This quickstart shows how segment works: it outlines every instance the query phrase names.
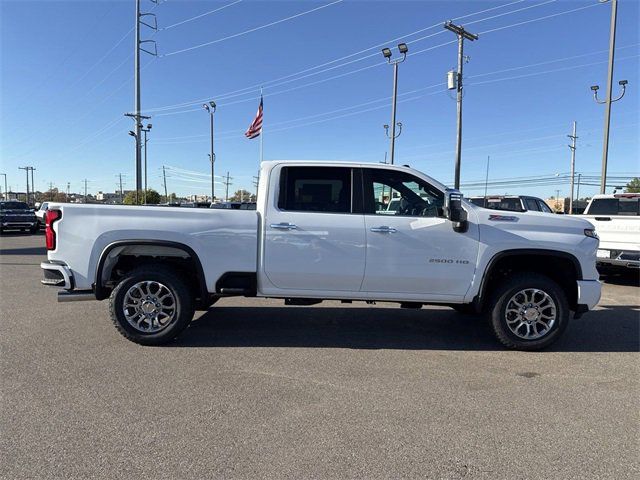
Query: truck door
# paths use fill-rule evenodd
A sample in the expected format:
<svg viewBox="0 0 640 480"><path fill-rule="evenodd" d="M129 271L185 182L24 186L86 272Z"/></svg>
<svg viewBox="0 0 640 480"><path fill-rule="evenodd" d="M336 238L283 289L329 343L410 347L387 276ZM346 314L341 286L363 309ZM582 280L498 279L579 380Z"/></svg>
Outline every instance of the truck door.
<svg viewBox="0 0 640 480"><path fill-rule="evenodd" d="M272 285L280 289L303 291L359 291L363 279L365 264L365 235L362 205L361 182L353 182L354 172L350 167L330 166L283 166L274 168L271 175L279 179L277 191L271 189L265 211L264 230L264 248L262 263L265 276Z"/></svg>
<svg viewBox="0 0 640 480"><path fill-rule="evenodd" d="M367 250L365 276L361 291L407 294L423 294L425 299L440 300L457 299L465 295L474 277L478 251L478 226L471 221L466 233L455 232L450 221L443 216L444 193L430 185L425 181L407 172L381 168L364 169L364 204ZM398 204L396 209L385 208L385 204Z"/></svg>

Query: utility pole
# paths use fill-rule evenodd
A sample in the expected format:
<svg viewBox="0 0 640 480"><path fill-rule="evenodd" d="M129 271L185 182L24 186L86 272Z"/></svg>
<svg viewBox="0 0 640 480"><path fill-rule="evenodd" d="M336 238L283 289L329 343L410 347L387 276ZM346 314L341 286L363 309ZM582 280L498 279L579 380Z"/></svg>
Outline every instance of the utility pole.
<svg viewBox="0 0 640 480"><path fill-rule="evenodd" d="M162 169L163 173L163 180L165 196L165 202L168 203L169 203L167 191L166 174L165 170L165 166L163 165Z"/></svg>
<svg viewBox="0 0 640 480"><path fill-rule="evenodd" d="M488 184L489 170L490 156L487 156L486 176L485 177L485 189L484 193L483 206L486 207L487 203L487 196Z"/></svg>
<svg viewBox="0 0 640 480"><path fill-rule="evenodd" d="M573 131L572 135L567 136L572 140L572 144L568 146L571 150L570 178L570 189L569 212L571 214L573 214L574 185L575 173L575 154L576 150L577 130L577 123L575 120L573 123Z"/></svg>
<svg viewBox="0 0 640 480"><path fill-rule="evenodd" d="M594 98L597 103L606 105L605 111L604 134L602 160L602 171L601 178L600 193L604 195L606 188L606 182L608 155L611 108L611 104L619 100L624 96L627 84L627 80L622 80L618 82L622 87L622 93L616 98L612 100L612 90L614 63L617 14L617 0L611 0L612 6L610 25L609 58L608 66L607 93L605 100L601 101L597 98L598 85L591 86L591 89L594 93Z"/></svg>
<svg viewBox="0 0 640 480"><path fill-rule="evenodd" d="M456 79L457 101L457 136L456 147L455 176L454 187L459 190L460 186L461 152L462 138L462 110L463 88L463 64L465 63L464 54L464 40L474 41L478 39L478 35L467 32L462 26L458 26L452 23L452 21L448 21L444 24L444 28L456 34L458 39L458 65Z"/></svg>
<svg viewBox="0 0 640 480"><path fill-rule="evenodd" d="M211 201L213 204L215 198L214 183L214 166L216 157L214 151L214 114L216 110L216 102L212 100L207 103L203 104L203 108L209 113L210 121L210 150L209 157L211 164Z"/></svg>
<svg viewBox="0 0 640 480"><path fill-rule="evenodd" d="M88 180L86 178L83 180L84 186L84 203L87 203L87 184Z"/></svg>
<svg viewBox="0 0 640 480"><path fill-rule="evenodd" d="M391 59L392 55L391 49L387 48L382 49L383 56L386 58L389 64L393 65L393 84L392 99L391 128L391 132L389 135L389 125L384 125L385 131L387 136L390 140L390 148L389 152L390 156L390 164L394 164L395 146L395 139L401 134L402 128L402 123L396 123L397 92L398 78L398 67L400 63L404 62L408 51L408 47L406 43L400 43L398 46L398 50L402 56L400 59L392 61ZM396 126L400 127L397 136L396 134Z"/></svg>
<svg viewBox="0 0 640 480"><path fill-rule="evenodd" d="M67 199L66 197L67 202L69 202L70 196L70 182L67 182Z"/></svg>
<svg viewBox="0 0 640 480"><path fill-rule="evenodd" d="M556 210L559 210L560 206L559 197L560 190L558 188L556 191Z"/></svg>
<svg viewBox="0 0 640 480"><path fill-rule="evenodd" d="M31 172L31 185L33 200L33 204L35 204L36 200L36 192L34 179L34 175L33 173L35 169L34 167L29 167L29 168Z"/></svg>
<svg viewBox="0 0 640 480"><path fill-rule="evenodd" d="M5 200L8 199L7 179L7 174L5 173L0 173L0 175L3 175L4 177L4 198Z"/></svg>
<svg viewBox="0 0 640 480"><path fill-rule="evenodd" d="M142 120L150 118L141 115L141 88L140 65L140 53L144 52L153 56L157 56L157 48L155 40L141 40L141 26L144 25L157 32L157 22L155 14L151 13L141 13L140 8L140 0L135 0L135 27L134 60L134 114L124 114L134 119L135 123L135 161L136 183L136 192L142 190L142 163L141 138ZM147 50L141 46L146 43L153 43L154 51ZM153 18L153 24L143 21L144 16L149 16ZM157 4L157 0L152 1Z"/></svg>
<svg viewBox="0 0 640 480"><path fill-rule="evenodd" d="M579 193L581 177L581 176L580 172L578 175L577 190L576 196L576 200L579 201Z"/></svg>
<svg viewBox="0 0 640 480"><path fill-rule="evenodd" d="M120 203L123 204L123 186L122 177L122 173L120 173L118 174L119 180L119 185L120 199Z"/></svg>
<svg viewBox="0 0 640 480"><path fill-rule="evenodd" d="M49 200L52 201L53 201L53 183L51 182L49 182Z"/></svg>
<svg viewBox="0 0 640 480"><path fill-rule="evenodd" d="M29 169L32 167L27 166L25 167L17 167L20 169L25 170L26 176L26 203L29 204Z"/></svg>
<svg viewBox="0 0 640 480"><path fill-rule="evenodd" d="M225 186L225 201L228 202L229 200L229 194L228 196L229 191L229 187L232 183L231 181L232 177L229 176L229 171L227 171L226 180L224 181L223 182Z"/></svg>
<svg viewBox="0 0 640 480"><path fill-rule="evenodd" d="M144 184L143 203L146 204L147 202L147 188L148 190L147 181L147 144L148 140L147 137L147 133L151 131L152 125L153 124L149 123L146 129L142 127L141 131L144 132Z"/></svg>

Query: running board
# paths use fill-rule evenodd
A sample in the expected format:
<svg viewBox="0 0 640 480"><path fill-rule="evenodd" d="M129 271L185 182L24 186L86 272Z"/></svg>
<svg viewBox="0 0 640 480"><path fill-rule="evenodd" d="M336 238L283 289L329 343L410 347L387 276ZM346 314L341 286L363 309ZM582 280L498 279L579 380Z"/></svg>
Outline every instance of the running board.
<svg viewBox="0 0 640 480"><path fill-rule="evenodd" d="M68 302L81 301L96 300L95 293L91 290L81 290L77 291L64 291L58 292L57 297L57 302Z"/></svg>

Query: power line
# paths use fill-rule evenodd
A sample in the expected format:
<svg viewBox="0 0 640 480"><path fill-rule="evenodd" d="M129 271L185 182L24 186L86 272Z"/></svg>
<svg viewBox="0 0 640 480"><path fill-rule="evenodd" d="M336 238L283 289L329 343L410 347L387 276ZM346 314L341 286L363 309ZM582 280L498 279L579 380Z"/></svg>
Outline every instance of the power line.
<svg viewBox="0 0 640 480"><path fill-rule="evenodd" d="M243 0L236 0L236 1L218 8L209 11L170 25L159 29L161 30L167 30L190 22L204 17L225 9L241 2Z"/></svg>
<svg viewBox="0 0 640 480"><path fill-rule="evenodd" d="M344 0L335 0L332 2L294 15L247 30L211 41L178 50L162 55L160 57L165 57L170 56L215 44L260 30L278 24L300 17L342 2Z"/></svg>
<svg viewBox="0 0 640 480"><path fill-rule="evenodd" d="M272 83L287 79L316 69L321 68L375 49L377 49L387 44L392 43L441 26L441 22L439 22L404 35L358 51L311 67L308 67L300 71L267 81L263 81L257 84L217 96L215 97L219 99L226 98L230 95L242 92L254 94L252 91L258 88L268 86ZM512 2L505 4L471 13L455 18L455 20L459 20L516 4L523 2L527 0L517 0ZM172 105L153 108L146 111L158 111L162 110L182 107L203 102L209 99L209 97ZM412 43L418 40L411 40L406 43ZM377 51L374 55L379 55Z"/></svg>

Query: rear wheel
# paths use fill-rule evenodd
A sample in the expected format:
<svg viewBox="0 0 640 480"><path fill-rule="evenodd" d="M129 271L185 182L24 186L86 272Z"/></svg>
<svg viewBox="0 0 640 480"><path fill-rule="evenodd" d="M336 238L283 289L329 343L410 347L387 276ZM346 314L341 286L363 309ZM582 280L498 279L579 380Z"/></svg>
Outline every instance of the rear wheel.
<svg viewBox="0 0 640 480"><path fill-rule="evenodd" d="M549 346L560 337L568 325L570 316L568 302L565 293L561 287L549 278L543 275L532 273L519 273L511 276L504 280L494 292L489 307L490 321L495 334L500 342L508 348L522 350L537 350Z"/></svg>
<svg viewBox="0 0 640 480"><path fill-rule="evenodd" d="M176 337L188 326L194 315L194 301L185 283L172 269L162 266L157 266L152 268L147 266L136 269L128 273L112 292L109 301L111 318L118 331L126 338L136 343L144 345L159 345L167 343Z"/></svg>

